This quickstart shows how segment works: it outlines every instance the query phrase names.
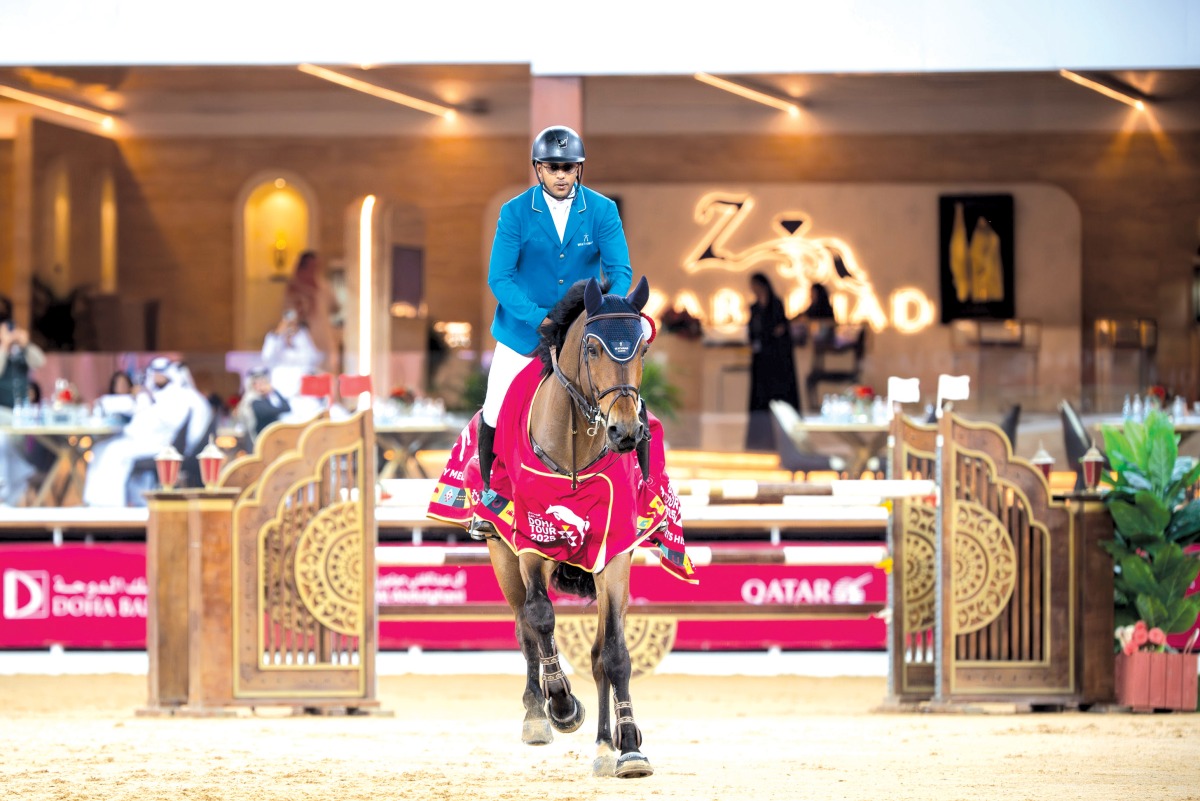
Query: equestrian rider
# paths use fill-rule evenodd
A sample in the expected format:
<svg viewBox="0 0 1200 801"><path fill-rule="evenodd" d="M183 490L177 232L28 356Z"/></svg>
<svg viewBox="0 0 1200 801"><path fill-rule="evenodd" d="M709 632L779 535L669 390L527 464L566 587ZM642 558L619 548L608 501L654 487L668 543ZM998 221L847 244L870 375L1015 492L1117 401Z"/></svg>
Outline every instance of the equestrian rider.
<svg viewBox="0 0 1200 801"><path fill-rule="evenodd" d="M615 201L581 185L585 151L580 135L567 126L550 126L539 133L532 142L531 159L539 183L502 205L491 253L488 283L498 303L490 331L497 342L490 368L479 433L480 472L484 489L489 490L495 427L505 394L516 375L532 360L539 341L538 329L552 308L575 281L590 278L611 281L609 292L624 295L629 291L632 274L627 243Z"/></svg>

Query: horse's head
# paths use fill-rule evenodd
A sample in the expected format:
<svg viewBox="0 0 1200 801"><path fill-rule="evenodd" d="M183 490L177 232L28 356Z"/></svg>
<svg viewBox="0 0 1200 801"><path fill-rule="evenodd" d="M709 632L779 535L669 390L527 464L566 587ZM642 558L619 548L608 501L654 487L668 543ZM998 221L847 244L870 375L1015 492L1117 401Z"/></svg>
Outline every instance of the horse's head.
<svg viewBox="0 0 1200 801"><path fill-rule="evenodd" d="M550 341L553 332L543 332L547 337L546 348L550 355L548 368L555 372L589 422L593 435L603 426L610 450L620 453L631 452L644 434L640 410L640 389L644 356L650 339L641 311L650 294L644 276L628 296L604 294L597 280L589 279L582 289L582 313L575 307L577 314L562 334L559 342ZM557 357L558 370L552 366Z"/></svg>

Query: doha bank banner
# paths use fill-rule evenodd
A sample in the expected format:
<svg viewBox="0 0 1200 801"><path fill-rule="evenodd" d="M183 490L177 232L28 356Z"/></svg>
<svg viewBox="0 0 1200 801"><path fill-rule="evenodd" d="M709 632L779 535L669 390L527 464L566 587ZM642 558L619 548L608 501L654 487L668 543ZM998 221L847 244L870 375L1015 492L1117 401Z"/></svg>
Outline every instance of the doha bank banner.
<svg viewBox="0 0 1200 801"><path fill-rule="evenodd" d="M146 639L147 592L145 546L139 543L99 545L65 545L57 548L46 545L8 545L0 548L0 647L42 647L52 644L81 648L144 648Z"/></svg>

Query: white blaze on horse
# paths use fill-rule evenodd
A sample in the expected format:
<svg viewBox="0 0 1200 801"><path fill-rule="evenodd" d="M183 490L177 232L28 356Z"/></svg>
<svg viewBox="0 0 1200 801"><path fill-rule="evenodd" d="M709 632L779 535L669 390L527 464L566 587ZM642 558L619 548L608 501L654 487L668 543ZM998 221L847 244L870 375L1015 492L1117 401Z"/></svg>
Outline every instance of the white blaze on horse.
<svg viewBox="0 0 1200 801"><path fill-rule="evenodd" d="M665 473L661 425L644 408L640 396L642 363L654 329L640 314L650 292L644 277L627 297L604 294L595 279L574 285L550 314L542 330L541 356L519 375L508 392L498 420L489 492L483 492L475 452L477 416L462 434L430 502L429 516L471 527L485 520L493 532L488 539L489 555L502 592L515 614L517 638L527 662L522 738L528 744L550 743L554 731L575 732L586 714L561 667L554 639L555 617L549 589L596 599L597 633L591 652L591 668L598 692L597 755L592 768L597 775L648 776L654 771L640 748L642 736L634 718L629 686L631 667L624 632L633 549L640 546L656 548L662 567L683 580L695 583L684 546L678 500Z"/></svg>

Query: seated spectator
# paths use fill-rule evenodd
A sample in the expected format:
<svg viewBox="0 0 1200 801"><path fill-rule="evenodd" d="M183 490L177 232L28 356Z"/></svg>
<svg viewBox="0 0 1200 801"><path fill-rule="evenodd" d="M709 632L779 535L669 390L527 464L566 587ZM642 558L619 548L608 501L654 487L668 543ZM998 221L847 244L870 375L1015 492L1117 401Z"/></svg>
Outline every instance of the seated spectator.
<svg viewBox="0 0 1200 801"><path fill-rule="evenodd" d="M257 367L248 372L248 387L239 405L239 418L250 435L253 441L266 426L279 420L291 411L291 406L287 399L272 386L269 371L264 367Z"/></svg>
<svg viewBox="0 0 1200 801"><path fill-rule="evenodd" d="M29 340L28 331L16 326L6 306L0 308L0 422L11 422L13 407L28 397L31 370L41 367L45 362L44 352ZM0 505L14 505L20 502L31 479L35 474L35 467L25 459L25 440L23 436L0 433Z"/></svg>
<svg viewBox="0 0 1200 801"><path fill-rule="evenodd" d="M284 313L278 325L265 336L262 351L262 362L270 370L270 383L291 406L291 411L281 418L291 422L303 422L313 418L324 408L322 400L299 395L302 376L320 371L326 357L316 346L306 327L301 324L295 310L288 309Z"/></svg>
<svg viewBox="0 0 1200 801"><path fill-rule="evenodd" d="M93 457L86 475L83 498L86 505L97 507L120 507L126 505L126 488L134 463L139 459L152 458L172 442L193 408L188 390L178 382L178 372L172 368L172 363L167 357L156 357L148 367L145 375L150 402L138 404L129 423L120 435L99 443L92 449Z"/></svg>
<svg viewBox="0 0 1200 801"><path fill-rule="evenodd" d="M99 397L96 402L103 417L121 424L128 423L132 418L137 400L137 395L134 382L128 373L122 370L118 370L111 375L106 394Z"/></svg>

